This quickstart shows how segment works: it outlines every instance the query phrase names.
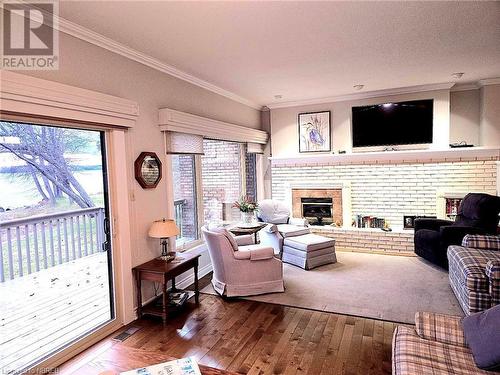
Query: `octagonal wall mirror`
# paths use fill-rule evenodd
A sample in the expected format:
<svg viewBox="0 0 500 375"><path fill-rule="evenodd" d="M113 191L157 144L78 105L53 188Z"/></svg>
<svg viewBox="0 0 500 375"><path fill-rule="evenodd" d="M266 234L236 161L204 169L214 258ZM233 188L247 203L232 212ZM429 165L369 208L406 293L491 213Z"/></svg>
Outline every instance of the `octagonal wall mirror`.
<svg viewBox="0 0 500 375"><path fill-rule="evenodd" d="M156 187L160 181L162 177L162 164L156 153L152 152L142 152L136 160L134 165L135 167L135 178L142 188L147 189L151 189Z"/></svg>

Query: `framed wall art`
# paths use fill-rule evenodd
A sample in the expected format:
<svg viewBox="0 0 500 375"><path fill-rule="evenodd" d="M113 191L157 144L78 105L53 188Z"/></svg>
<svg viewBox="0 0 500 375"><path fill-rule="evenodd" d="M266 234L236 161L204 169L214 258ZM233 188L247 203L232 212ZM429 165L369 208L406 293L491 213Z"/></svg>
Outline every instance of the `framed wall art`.
<svg viewBox="0 0 500 375"><path fill-rule="evenodd" d="M299 152L327 152L331 151L331 140L330 136L331 130L331 111L323 111L319 112L300 113L298 116L299 144Z"/></svg>

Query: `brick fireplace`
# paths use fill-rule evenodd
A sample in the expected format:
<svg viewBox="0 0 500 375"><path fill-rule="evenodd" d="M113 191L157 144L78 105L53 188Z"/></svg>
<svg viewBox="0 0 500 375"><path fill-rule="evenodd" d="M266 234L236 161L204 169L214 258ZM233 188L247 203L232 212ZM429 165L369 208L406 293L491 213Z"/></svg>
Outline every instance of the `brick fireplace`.
<svg viewBox="0 0 500 375"><path fill-rule="evenodd" d="M342 188L330 189L292 189L292 209L293 217L306 217L314 222L312 223L328 225L332 223L339 227L343 226L342 195ZM319 219L320 223L317 222Z"/></svg>
<svg viewBox="0 0 500 375"><path fill-rule="evenodd" d="M408 215L445 217L445 198L460 198L467 192L482 192L495 195L500 185L500 152L499 148L483 149L479 148L441 151L408 151L312 156L295 156L287 158L272 157L272 198L286 202L292 210L295 217L302 217L299 204L301 196L311 196L310 191L317 191L313 196L324 196L333 197L331 190L337 191L341 190L340 201L342 215L342 227L322 226L312 226L312 232L335 238L337 248L349 251L364 251L408 255L413 255L413 231L403 228L403 216ZM393 232L384 232L376 228L353 228L352 223L354 215L366 215L385 218ZM332 207L334 211L340 204L333 201Z"/></svg>

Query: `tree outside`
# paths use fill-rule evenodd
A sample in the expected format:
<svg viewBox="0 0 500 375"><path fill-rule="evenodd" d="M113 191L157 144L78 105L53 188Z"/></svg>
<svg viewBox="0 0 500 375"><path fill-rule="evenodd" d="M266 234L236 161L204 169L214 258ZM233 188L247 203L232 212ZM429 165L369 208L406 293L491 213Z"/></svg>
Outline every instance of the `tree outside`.
<svg viewBox="0 0 500 375"><path fill-rule="evenodd" d="M8 122L1 121L0 126L0 186L5 193L0 199L0 221L47 212L92 207L103 204L103 189L100 132Z"/></svg>

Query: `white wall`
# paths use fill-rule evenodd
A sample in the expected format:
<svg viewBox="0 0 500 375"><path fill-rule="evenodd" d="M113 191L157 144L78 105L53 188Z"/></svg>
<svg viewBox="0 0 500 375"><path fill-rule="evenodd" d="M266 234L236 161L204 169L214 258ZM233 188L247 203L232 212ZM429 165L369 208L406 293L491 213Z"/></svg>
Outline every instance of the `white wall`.
<svg viewBox="0 0 500 375"><path fill-rule="evenodd" d="M500 85L489 85L487 86L483 86L480 90L480 134L479 136L481 145L488 146L500 145Z"/></svg>
<svg viewBox="0 0 500 375"><path fill-rule="evenodd" d="M450 143L461 142L465 141L469 144L477 146L480 144L479 139L480 107L480 100L479 89L473 90L451 92L450 97Z"/></svg>
<svg viewBox="0 0 500 375"><path fill-rule="evenodd" d="M450 134L450 90L439 90L427 92L374 98L351 101L344 101L322 104L295 107L271 109L271 139L273 156L287 156L298 155L298 131L297 118L299 113L305 112L331 110L331 139L332 149L336 154L339 150L352 151L351 128L351 107L389 102L425 99L434 99L434 123L432 148L440 149L448 147Z"/></svg>

